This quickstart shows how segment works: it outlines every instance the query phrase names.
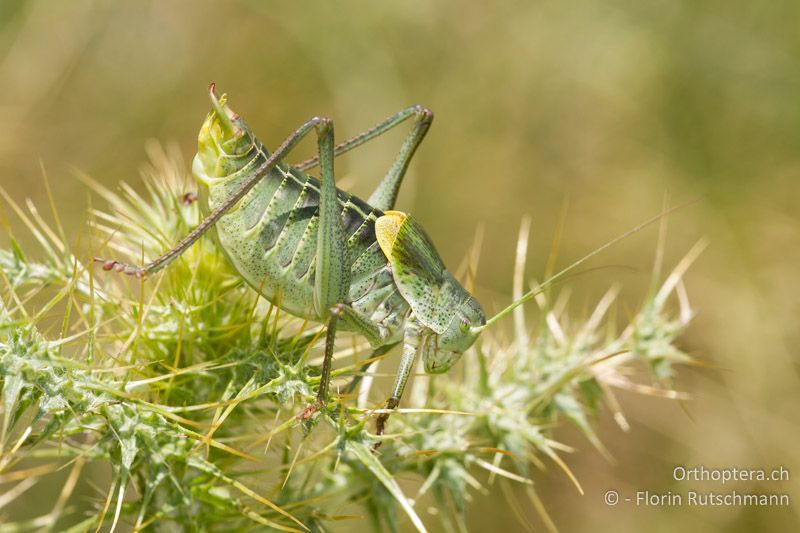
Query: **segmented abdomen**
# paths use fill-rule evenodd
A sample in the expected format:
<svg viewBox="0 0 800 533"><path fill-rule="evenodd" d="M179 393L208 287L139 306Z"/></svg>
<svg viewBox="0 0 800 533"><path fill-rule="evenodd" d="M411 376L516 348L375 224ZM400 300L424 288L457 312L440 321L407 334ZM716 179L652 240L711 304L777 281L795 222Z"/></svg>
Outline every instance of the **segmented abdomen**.
<svg viewBox="0 0 800 533"><path fill-rule="evenodd" d="M301 317L320 318L313 308L313 294L317 233L319 218L319 180L281 164L271 171L235 206L215 226L219 245L241 276L265 297L291 313ZM384 213L354 196L339 190L341 218L347 237L348 256L351 267L351 283L348 303L384 329L383 333L388 343L396 337L409 308L395 286L387 261L376 240L374 223ZM266 152L260 145L254 157L240 170L228 176L211 179L195 166L195 173L200 181L209 186L202 196L205 209L212 210L222 203L250 177L254 171L266 158Z"/></svg>

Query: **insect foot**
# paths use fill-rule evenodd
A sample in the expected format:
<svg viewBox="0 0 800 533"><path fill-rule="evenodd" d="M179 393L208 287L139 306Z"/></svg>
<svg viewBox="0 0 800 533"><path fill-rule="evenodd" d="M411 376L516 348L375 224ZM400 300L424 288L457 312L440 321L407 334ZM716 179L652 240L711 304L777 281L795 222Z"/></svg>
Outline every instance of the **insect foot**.
<svg viewBox="0 0 800 533"><path fill-rule="evenodd" d="M296 415L296 419L305 421L311 419L313 415L324 408L324 405L320 402L316 401L311 404L305 407L301 412Z"/></svg>
<svg viewBox="0 0 800 533"><path fill-rule="evenodd" d="M325 355L320 376L320 383L316 401L305 408L297 415L297 419L305 421L310 421L314 414L325 408L327 404L329 384L330 382L331 362L333 354L336 326L337 322L344 311L344 304L336 304L330 308L330 316L326 338L325 347Z"/></svg>
<svg viewBox="0 0 800 533"><path fill-rule="evenodd" d="M376 436L382 436L384 432L386 423L391 413L389 412L383 412L378 417L376 421ZM395 398L391 398L386 402L385 410L390 411L396 409L399 404L399 399ZM380 441L373 446L373 452L377 451L384 442Z"/></svg>
<svg viewBox="0 0 800 533"><path fill-rule="evenodd" d="M134 276L141 278L145 275L141 268L114 260L108 260L97 257L93 259L95 263L101 263L103 271L110 271L112 270L116 272Z"/></svg>
<svg viewBox="0 0 800 533"><path fill-rule="evenodd" d="M181 200L182 205L187 206L191 205L198 200L198 193L191 191L182 195Z"/></svg>

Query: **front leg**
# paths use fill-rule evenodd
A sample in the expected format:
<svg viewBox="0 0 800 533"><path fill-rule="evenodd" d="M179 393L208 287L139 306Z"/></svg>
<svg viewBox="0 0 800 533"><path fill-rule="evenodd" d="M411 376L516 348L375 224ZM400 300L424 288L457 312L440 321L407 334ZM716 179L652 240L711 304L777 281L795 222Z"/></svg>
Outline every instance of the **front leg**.
<svg viewBox="0 0 800 533"><path fill-rule="evenodd" d="M412 314L407 321L403 344L403 352L395 380L391 396L386 403L384 409L388 411L393 410L398 406L401 399L409 377L413 371L415 362L424 342L423 334L424 328ZM376 435L381 436L384 432L386 423L390 415L390 412L384 412L379 415L376 421ZM377 442L373 449L377 450L383 442Z"/></svg>

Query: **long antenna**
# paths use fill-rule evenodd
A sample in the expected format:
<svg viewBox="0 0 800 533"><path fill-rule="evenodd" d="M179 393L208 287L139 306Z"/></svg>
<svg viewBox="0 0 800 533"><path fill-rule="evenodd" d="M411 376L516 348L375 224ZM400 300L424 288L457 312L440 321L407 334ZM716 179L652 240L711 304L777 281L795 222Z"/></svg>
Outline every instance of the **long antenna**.
<svg viewBox="0 0 800 533"><path fill-rule="evenodd" d="M699 198L686 203L670 208L647 220L602 245L552 276L499 312L489 319L483 326L474 327L471 329L477 333L490 326L511 312L517 307L529 301L542 292L548 286L559 280L579 266L608 248L645 228L655 222L678 210L689 206L699 201Z"/></svg>

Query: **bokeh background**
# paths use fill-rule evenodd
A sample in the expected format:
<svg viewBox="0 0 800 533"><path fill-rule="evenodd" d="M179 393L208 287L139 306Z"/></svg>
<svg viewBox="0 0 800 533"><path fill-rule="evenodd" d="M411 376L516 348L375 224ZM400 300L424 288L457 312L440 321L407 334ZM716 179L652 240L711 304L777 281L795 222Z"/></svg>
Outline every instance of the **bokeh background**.
<svg viewBox="0 0 800 533"><path fill-rule="evenodd" d="M529 273L540 280L562 209L566 210L559 264L564 265L661 210L663 205L700 200L670 217L664 260L669 268L701 237L711 245L687 276L688 292L698 316L683 338L683 348L707 366L682 369L675 386L694 398L682 403L622 392L619 396L632 427L621 432L606 410L599 414L600 434L617 461L609 464L575 431L560 428L556 435L579 450L566 459L587 492L582 497L553 465L534 479L547 506L562 531L711 531L796 530L800 522L800 452L800 378L798 374L800 275L800 2L660 0L473 2L408 0L403 2L341 1L31 1L1 0L0 5L0 183L13 198L46 205L41 169L46 170L70 236L81 233L91 196L76 176L82 172L111 187L123 179L137 187L148 141L177 146L189 167L198 128L208 109L206 86L214 80L267 145L274 146L302 120L319 113L334 117L339 138L354 134L404 106L421 102L436 111L436 122L413 164L399 206L422 220L449 265L460 262L480 225L486 230L478 277L480 297L491 310L508 301L516 235L523 214L533 218ZM598 269L571 282L575 312L579 317L611 283L622 282L624 304L634 309L648 287L657 237L657 228L649 228L592 261ZM794 503L787 508L606 507L601 496L611 487L623 493L707 490L790 493ZM337 175L349 189L364 195L382 177L404 133L399 132L337 160ZM789 482L717 485L673 481L674 466L788 468L793 478ZM500 495L477 498L469 518L474 530L520 531L541 525L533 509L520 507L520 522ZM311 141L298 152L297 162L314 151ZM48 493L31 491L26 507ZM8 210L2 218L16 224Z"/></svg>

